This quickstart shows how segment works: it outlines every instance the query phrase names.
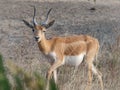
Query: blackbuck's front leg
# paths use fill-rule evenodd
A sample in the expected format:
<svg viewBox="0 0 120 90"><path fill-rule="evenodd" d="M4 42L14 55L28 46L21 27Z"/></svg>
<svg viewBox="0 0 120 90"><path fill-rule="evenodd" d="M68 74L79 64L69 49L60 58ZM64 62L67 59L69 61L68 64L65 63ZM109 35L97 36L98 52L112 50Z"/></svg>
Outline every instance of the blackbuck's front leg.
<svg viewBox="0 0 120 90"><path fill-rule="evenodd" d="M63 61L62 60L58 60L55 62L54 63L50 68L47 73L46 79L47 77L47 85L46 90L49 90L49 81L51 77L53 71L54 74L56 74L56 69L62 65ZM55 76L56 78L58 77L56 76ZM56 84L56 79L55 82Z"/></svg>
<svg viewBox="0 0 120 90"><path fill-rule="evenodd" d="M47 76L46 76L49 81L50 79L53 71L54 71L59 67L62 65L63 61L64 60L60 60L60 58L58 61L57 59L49 69L47 73ZM56 73L55 71L54 73Z"/></svg>
<svg viewBox="0 0 120 90"><path fill-rule="evenodd" d="M55 62L50 68L47 73L47 76L46 76L49 81L50 79L53 71L54 71L60 66L61 66L63 61L61 60L59 60Z"/></svg>
<svg viewBox="0 0 120 90"><path fill-rule="evenodd" d="M57 69L53 71L53 73L54 75L53 74L55 82L57 85Z"/></svg>

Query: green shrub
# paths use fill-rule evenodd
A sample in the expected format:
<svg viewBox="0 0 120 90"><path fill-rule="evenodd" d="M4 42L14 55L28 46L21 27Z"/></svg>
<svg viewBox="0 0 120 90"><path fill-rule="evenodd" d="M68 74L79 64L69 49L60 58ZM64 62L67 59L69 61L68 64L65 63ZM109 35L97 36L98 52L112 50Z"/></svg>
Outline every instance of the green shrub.
<svg viewBox="0 0 120 90"><path fill-rule="evenodd" d="M3 64L3 59L1 55L0 56L0 90L10 90L11 89L10 86L9 82L5 74L5 70Z"/></svg>

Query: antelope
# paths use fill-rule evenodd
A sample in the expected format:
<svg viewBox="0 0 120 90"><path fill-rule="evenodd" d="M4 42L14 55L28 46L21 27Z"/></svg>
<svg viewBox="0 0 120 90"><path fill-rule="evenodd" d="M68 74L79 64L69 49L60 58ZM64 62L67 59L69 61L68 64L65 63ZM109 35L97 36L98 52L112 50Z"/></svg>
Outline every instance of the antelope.
<svg viewBox="0 0 120 90"><path fill-rule="evenodd" d="M40 51L46 55L49 55L53 57L54 61L54 62L51 63L51 67L49 69L46 75L48 81L49 81L52 75L52 73L56 84L57 82L57 68L65 64L68 65L72 65L76 67L78 67L80 65L84 58L85 56L86 63L88 67L88 78L87 85L85 90L87 90L91 89L92 79L92 74L96 75L97 76L100 83L101 89L102 90L103 90L103 85L102 76L101 72L97 70L93 63L94 60L98 53L99 47L99 43L97 39L93 37L86 35L78 35L70 36L58 37L54 37L50 39L48 39L45 37L45 33L49 27L50 27L54 24L55 20L49 20L49 15L52 9L50 9L47 13L47 14L46 18L44 22L40 24L38 24L35 17L36 15L36 9L34 6L34 14L32 24L25 20L23 20L24 23L33 30L35 40L36 40Z"/></svg>

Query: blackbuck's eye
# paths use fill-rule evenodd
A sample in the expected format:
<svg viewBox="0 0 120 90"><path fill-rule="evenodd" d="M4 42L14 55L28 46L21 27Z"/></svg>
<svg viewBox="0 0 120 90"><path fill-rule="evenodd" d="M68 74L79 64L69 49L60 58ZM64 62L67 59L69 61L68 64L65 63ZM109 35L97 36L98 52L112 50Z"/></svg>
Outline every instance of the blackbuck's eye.
<svg viewBox="0 0 120 90"><path fill-rule="evenodd" d="M42 31L45 32L47 31Z"/></svg>
<svg viewBox="0 0 120 90"><path fill-rule="evenodd" d="M33 32L36 30L32 29Z"/></svg>

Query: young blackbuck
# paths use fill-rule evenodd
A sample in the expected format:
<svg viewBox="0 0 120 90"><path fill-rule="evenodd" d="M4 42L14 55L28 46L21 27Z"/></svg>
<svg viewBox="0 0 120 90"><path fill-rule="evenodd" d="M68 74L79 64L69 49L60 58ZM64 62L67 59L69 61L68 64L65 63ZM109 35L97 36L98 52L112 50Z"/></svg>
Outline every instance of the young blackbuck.
<svg viewBox="0 0 120 90"><path fill-rule="evenodd" d="M94 60L98 52L99 48L99 43L97 39L87 35L78 35L72 36L58 37L54 37L51 39L46 39L45 34L45 33L50 26L52 26L55 21L56 20L49 21L49 14L51 10L51 9L48 11L45 22L39 25L36 21L36 17L35 19L36 13L36 9L34 6L34 13L33 20L33 24L31 24L28 22L24 20L23 20L26 25L31 28L32 28L34 35L34 37L38 44L40 51L47 55L49 55L53 57L54 61L55 62L51 63L51 67L49 69L47 73L47 78L49 82L50 79L53 72L55 82L57 82L57 68L65 64L73 65L73 66L77 67L82 63L84 56L88 67L88 81L86 89L90 89L92 82L92 73L96 75L97 75L98 78L101 86L101 90L103 90L102 74L96 69L93 63Z"/></svg>

